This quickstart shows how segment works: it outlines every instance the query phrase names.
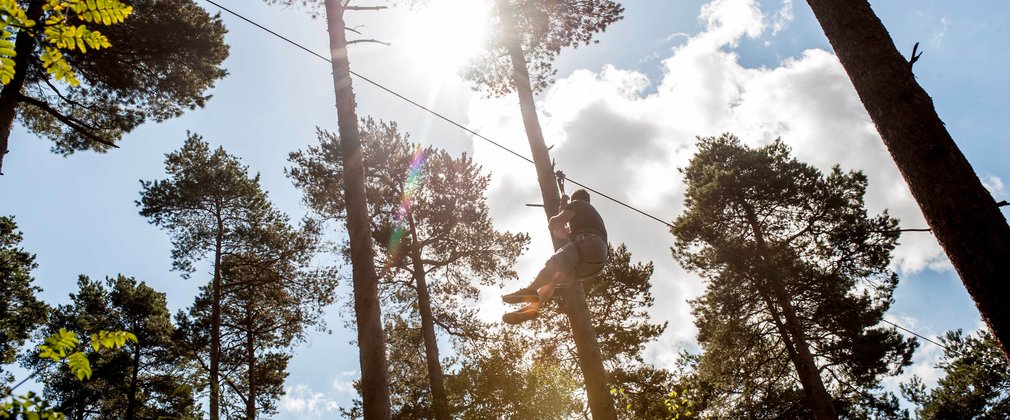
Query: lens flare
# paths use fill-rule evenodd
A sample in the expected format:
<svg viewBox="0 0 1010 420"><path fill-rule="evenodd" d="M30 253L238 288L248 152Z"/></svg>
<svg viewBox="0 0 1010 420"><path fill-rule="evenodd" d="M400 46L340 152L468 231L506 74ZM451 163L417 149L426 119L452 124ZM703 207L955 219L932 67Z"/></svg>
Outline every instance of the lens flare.
<svg viewBox="0 0 1010 420"><path fill-rule="evenodd" d="M407 232L406 219L412 207L415 196L420 188L421 178L421 171L425 161L424 149L419 145L417 145L409 168L398 211L395 220L396 226L390 237L387 247L387 253L390 257L386 264L384 271L388 271L393 263L401 258L404 251L402 245L403 239Z"/></svg>

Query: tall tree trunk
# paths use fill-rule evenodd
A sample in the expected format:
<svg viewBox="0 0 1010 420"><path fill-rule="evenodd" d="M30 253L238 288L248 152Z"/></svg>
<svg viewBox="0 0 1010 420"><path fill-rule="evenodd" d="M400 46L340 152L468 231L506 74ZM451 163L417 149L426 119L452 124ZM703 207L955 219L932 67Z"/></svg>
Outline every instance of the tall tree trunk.
<svg viewBox="0 0 1010 420"><path fill-rule="evenodd" d="M377 281L366 201L364 178L364 169L354 97L350 75L342 0L325 0L326 11L340 141L343 159L344 193L347 206L347 219L352 267L354 304L357 323L359 354L362 375L361 383L364 417L371 419L388 419L390 415L389 392L385 348Z"/></svg>
<svg viewBox="0 0 1010 420"><path fill-rule="evenodd" d="M17 32L15 43L15 75L0 91L0 175L4 174L2 170L4 157L8 152L9 138L16 115L17 108L21 99L21 93L25 83L27 71L34 56L35 39L27 30L21 29ZM29 4L26 14L28 18L37 21L42 17L44 1L40 0L32 0Z"/></svg>
<svg viewBox="0 0 1010 420"><path fill-rule="evenodd" d="M215 248L212 287L212 314L210 364L209 397L210 420L218 420L220 411L219 400L219 358L220 350L221 302L222 297L221 284L221 271L223 240L224 230L221 215L217 214L217 234Z"/></svg>
<svg viewBox="0 0 1010 420"><path fill-rule="evenodd" d="M957 271L985 321L999 342L1005 358L1010 361L1010 272L1010 226L951 137L936 112L931 99L916 81L909 62L899 53L885 28L865 0L807 0L855 89L910 189L934 234Z"/></svg>
<svg viewBox="0 0 1010 420"><path fill-rule="evenodd" d="M513 32L505 38L513 68L513 75L524 125L535 165L544 205L545 212L548 218L557 214L560 206L560 198L546 145L537 115L526 62L521 46L520 39L515 30L514 12L506 0L497 0L497 6L505 29ZM604 367L601 353L581 283L572 277L569 281L569 287L563 289L562 294L584 380L590 410L594 419L617 419L613 401L610 395L606 371ZM555 251L564 245L564 241L555 238L551 235Z"/></svg>
<svg viewBox="0 0 1010 420"><path fill-rule="evenodd" d="M137 343L133 343L134 350L133 361L129 391L127 398L127 404L125 418L127 420L133 420L136 418L137 404L136 397L138 386L141 351L140 345ZM139 331L138 327L134 325L134 331Z"/></svg>
<svg viewBox="0 0 1010 420"><path fill-rule="evenodd" d="M417 248L418 244L416 229L412 215L408 215L413 243L410 250L413 269L413 275L416 284L418 300L418 308L421 320L422 334L424 345L426 362L435 418L439 420L449 420L450 416L446 392L444 386L444 380L435 331L430 296L426 281L426 276L421 259L421 250Z"/></svg>
<svg viewBox="0 0 1010 420"><path fill-rule="evenodd" d="M256 418L256 399L255 350L253 332L253 325L247 322L246 329L247 338L246 343L246 356L248 364L247 378L248 384L248 392L246 402L246 419L253 420Z"/></svg>
<svg viewBox="0 0 1010 420"><path fill-rule="evenodd" d="M745 214L755 236L756 247L760 266L758 270L762 275L765 284L758 286L770 288L785 320L784 326L788 333L789 337L783 337L784 343L792 345L791 356L806 397L815 418L820 420L837 419L837 414L834 408L830 394L826 390L810 349L802 325L782 282L780 275L771 268L767 246L763 236L763 231L752 208L746 204L742 204ZM773 314L778 322L777 315L772 307ZM766 295L765 291L760 292Z"/></svg>

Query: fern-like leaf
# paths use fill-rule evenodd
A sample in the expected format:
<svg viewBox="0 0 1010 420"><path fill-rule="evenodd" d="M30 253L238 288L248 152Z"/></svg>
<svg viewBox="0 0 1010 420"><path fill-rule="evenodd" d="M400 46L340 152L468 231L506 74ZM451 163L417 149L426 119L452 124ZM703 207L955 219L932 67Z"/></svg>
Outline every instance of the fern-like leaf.
<svg viewBox="0 0 1010 420"><path fill-rule="evenodd" d="M92 372L90 364L87 355L82 352L76 352L71 354L67 358L67 364L73 374L74 373L79 380L90 379Z"/></svg>

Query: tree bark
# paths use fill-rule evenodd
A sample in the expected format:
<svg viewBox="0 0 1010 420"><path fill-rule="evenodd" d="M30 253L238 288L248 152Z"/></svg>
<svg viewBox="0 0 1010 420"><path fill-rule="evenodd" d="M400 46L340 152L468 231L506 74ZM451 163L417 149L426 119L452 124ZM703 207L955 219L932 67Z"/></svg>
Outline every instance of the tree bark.
<svg viewBox="0 0 1010 420"><path fill-rule="evenodd" d="M0 175L4 174L2 168L5 155L9 152L9 139L17 112L17 108L20 103L20 96L24 86L28 68L32 61L35 43L35 39L27 30L19 29L15 41L15 73L12 79L0 91ZM26 14L28 18L37 21L42 17L44 1L38 0L33 0L29 4Z"/></svg>
<svg viewBox="0 0 1010 420"><path fill-rule="evenodd" d="M141 351L140 343L133 343L134 351L130 385L129 388L129 393L127 397L127 404L125 416L125 420L134 420L136 417L136 397L138 386ZM133 331L139 331L139 329L135 326Z"/></svg>
<svg viewBox="0 0 1010 420"><path fill-rule="evenodd" d="M1010 226L937 115L931 99L916 81L909 62L898 52L886 29L865 0L807 0L891 155L907 183L933 233L945 251L979 310L982 317L1000 344L1004 357L1010 362L1010 289L1007 282L1010 277Z"/></svg>
<svg viewBox="0 0 1010 420"><path fill-rule="evenodd" d="M430 388L432 395L433 409L435 418L439 420L450 420L450 413L444 383L443 371L440 362L429 291L427 285L424 267L421 261L422 256L419 248L416 231L412 216L408 215L413 243L410 248L413 270L413 275L417 289L418 303L418 308L421 320L422 334Z"/></svg>
<svg viewBox="0 0 1010 420"><path fill-rule="evenodd" d="M758 286L771 288L773 295L784 318L784 327L789 335L781 337L787 346L791 345L790 355L795 367L809 405L815 418L820 420L837 419L837 414L834 408L830 394L826 390L810 349L803 328L790 299L779 276L770 266L769 256L762 229L752 208L743 204L745 214L755 236L755 240L760 267L758 271L763 275L764 285ZM774 305L770 305L770 309L778 324L778 316L775 312ZM760 291L764 295L767 300L767 291Z"/></svg>
<svg viewBox="0 0 1010 420"><path fill-rule="evenodd" d="M256 417L256 408L255 355L254 337L253 330L253 325L249 324L247 326L246 354L248 365L247 379L248 383L248 393L246 401L246 420L254 420Z"/></svg>
<svg viewBox="0 0 1010 420"><path fill-rule="evenodd" d="M223 221L219 212L217 218L217 234L215 248L212 287L212 314L210 364L209 371L209 416L210 420L218 420L220 411L219 400L219 357L220 351L221 301L222 297L221 284L221 271L223 240L224 230Z"/></svg>
<svg viewBox="0 0 1010 420"><path fill-rule="evenodd" d="M342 0L326 0L325 4L340 141L343 158L344 178L344 194L347 207L347 224L352 266L354 304L356 317L361 371L361 385L364 417L368 419L388 419L390 415L389 393L385 347L374 259L364 184L364 169L354 97L351 81L344 21L343 16L344 6Z"/></svg>
<svg viewBox="0 0 1010 420"><path fill-rule="evenodd" d="M513 76L522 116L536 170L547 218L557 215L560 205L560 197L556 184L555 177L536 110L526 62L518 36L511 6L504 0L497 0L497 6L503 26L512 34L506 37L506 44L513 68ZM610 391L601 353L581 283L575 279L569 279L569 287L565 288L561 293L566 309L587 394L590 411L594 419L616 419L617 417ZM551 235L555 251L566 242Z"/></svg>

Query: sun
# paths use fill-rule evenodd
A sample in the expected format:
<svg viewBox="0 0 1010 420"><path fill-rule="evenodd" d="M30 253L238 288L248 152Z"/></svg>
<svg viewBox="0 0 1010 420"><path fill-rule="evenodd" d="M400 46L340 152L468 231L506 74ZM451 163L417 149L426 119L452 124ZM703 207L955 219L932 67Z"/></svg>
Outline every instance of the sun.
<svg viewBox="0 0 1010 420"><path fill-rule="evenodd" d="M403 44L414 70L421 70L439 78L454 77L464 65L484 47L489 16L489 2L482 0L431 0L409 14L404 25L404 37Z"/></svg>

